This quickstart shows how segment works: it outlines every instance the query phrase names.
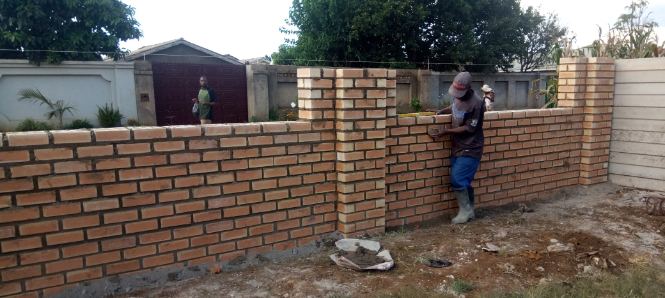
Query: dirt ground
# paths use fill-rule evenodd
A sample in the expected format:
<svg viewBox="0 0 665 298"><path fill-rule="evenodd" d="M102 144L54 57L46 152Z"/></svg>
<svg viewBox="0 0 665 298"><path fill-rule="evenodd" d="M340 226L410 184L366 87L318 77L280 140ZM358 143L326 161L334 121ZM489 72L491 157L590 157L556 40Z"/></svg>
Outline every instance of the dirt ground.
<svg viewBox="0 0 665 298"><path fill-rule="evenodd" d="M525 203L535 212L521 214L512 212L518 207L517 203L504 206L477 210L478 220L464 225L452 225L445 220L390 232L372 239L380 242L391 254L397 266L388 272L356 272L334 265L328 255L334 252L332 248L327 252L291 262L252 267L247 269L169 284L116 297L190 297L194 298L213 297L329 297L334 295L364 298L374 297L378 294L395 293L406 287L419 287L442 293L453 293L451 285L454 280L463 280L475 286L473 291L465 293L464 297L480 297L494 290L516 290L536 286L540 283L565 281L584 272L584 266L617 275L634 263L649 263L665 270L665 216L646 216L644 203L630 197L631 190L604 183L587 189L579 187L566 189L550 197ZM574 252L548 252L547 247L555 242L574 244ZM427 259L447 259L454 265L444 268L429 268ZM501 248L499 252L486 252L482 250L488 242ZM606 269L602 268L603 258L608 265Z"/></svg>

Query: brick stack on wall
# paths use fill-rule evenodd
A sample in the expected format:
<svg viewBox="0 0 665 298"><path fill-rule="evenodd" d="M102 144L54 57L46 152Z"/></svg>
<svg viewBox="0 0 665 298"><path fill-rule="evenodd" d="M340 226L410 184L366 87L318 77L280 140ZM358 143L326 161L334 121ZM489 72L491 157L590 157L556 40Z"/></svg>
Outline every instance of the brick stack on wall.
<svg viewBox="0 0 665 298"><path fill-rule="evenodd" d="M104 277L129 275L162 268L228 260L240 256L296 247L339 229L347 236L383 231L388 227L416 223L456 212L456 203L449 187L449 137L435 143L426 133L433 128L450 127L450 116L396 118L395 71L382 69L334 69L309 68L298 71L300 121L171 127L146 127L0 134L0 297L40 297ZM560 92L570 107L557 109L491 112L485 114L485 153L474 183L478 207L503 204L546 196L558 188L582 183L588 184L606 180L606 172L599 168L605 160L611 108L611 82L604 59L590 64L576 60L570 65L585 64L584 72L570 67L574 79L567 79Z"/></svg>

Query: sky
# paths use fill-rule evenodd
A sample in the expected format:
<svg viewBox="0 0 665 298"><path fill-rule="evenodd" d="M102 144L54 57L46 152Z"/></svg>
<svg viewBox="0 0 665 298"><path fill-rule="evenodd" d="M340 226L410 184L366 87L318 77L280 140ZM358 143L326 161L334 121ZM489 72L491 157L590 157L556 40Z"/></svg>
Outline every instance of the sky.
<svg viewBox="0 0 665 298"><path fill-rule="evenodd" d="M285 36L278 29L285 26L292 0L192 0L188 1L164 0L122 0L127 4L136 8L136 18L140 23L145 37L139 39L121 43L121 47L131 50L135 50L141 47L183 37L187 40L221 54L229 54L239 59L245 59L269 55L277 50L284 41ZM623 13L630 0L562 0L554 1L532 0L521 0L522 8L529 6L540 7L541 12L553 12L558 14L563 25L577 35L577 46L586 46L598 38L598 25L602 26L605 32L608 24L614 24L619 15ZM660 26L656 31L660 37L661 44L665 39L665 0L651 0L649 6L649 11L653 12L651 16Z"/></svg>

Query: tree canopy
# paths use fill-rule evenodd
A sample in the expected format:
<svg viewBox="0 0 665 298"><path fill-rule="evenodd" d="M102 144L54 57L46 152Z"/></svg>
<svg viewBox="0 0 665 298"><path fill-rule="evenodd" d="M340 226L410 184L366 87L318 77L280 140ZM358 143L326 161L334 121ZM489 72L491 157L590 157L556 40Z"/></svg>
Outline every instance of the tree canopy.
<svg viewBox="0 0 665 298"><path fill-rule="evenodd" d="M101 60L103 54L116 60L128 52L119 47L119 42L142 37L138 22L134 17L134 8L125 4L119 0L0 0L0 49L8 49L12 51L0 50L0 59L28 59L33 62L57 63L64 60Z"/></svg>
<svg viewBox="0 0 665 298"><path fill-rule="evenodd" d="M528 46L526 35L536 30L544 18L530 10L521 10L518 0L302 0L293 0L287 27L280 29L290 37L272 56L276 64L364 67L428 68L441 71L458 70L461 64L468 71L494 72L500 69L508 70Z"/></svg>

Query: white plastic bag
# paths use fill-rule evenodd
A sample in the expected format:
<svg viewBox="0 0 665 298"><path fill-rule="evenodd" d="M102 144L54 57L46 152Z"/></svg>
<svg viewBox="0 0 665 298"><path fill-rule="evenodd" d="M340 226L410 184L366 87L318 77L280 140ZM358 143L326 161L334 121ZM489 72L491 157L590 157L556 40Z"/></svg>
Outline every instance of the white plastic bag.
<svg viewBox="0 0 665 298"><path fill-rule="evenodd" d="M335 254L330 255L331 259L338 265L347 268L360 271L367 270L375 270L386 271L394 267L394 262L388 250L382 250L376 256L385 259L385 263L376 264L369 267L363 268L343 256L338 256ZM344 250L350 252L355 252L359 245L366 249L374 251L380 251L380 242L354 239L342 239L336 242L336 246L341 250Z"/></svg>

